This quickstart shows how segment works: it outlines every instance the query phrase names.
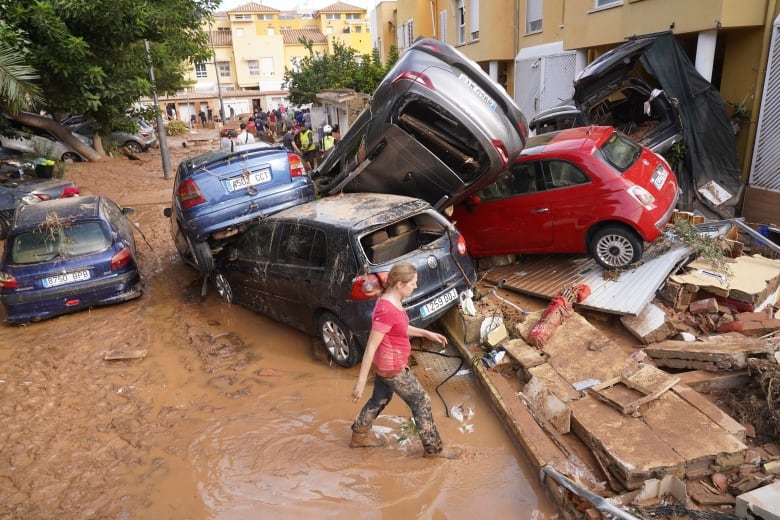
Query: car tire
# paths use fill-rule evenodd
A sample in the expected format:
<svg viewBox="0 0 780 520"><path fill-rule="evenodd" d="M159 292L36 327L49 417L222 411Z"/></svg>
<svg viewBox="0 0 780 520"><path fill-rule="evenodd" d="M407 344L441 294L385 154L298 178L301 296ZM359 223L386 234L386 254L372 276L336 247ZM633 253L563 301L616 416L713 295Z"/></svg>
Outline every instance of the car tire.
<svg viewBox="0 0 780 520"><path fill-rule="evenodd" d="M341 366L347 368L353 367L358 361L360 357L360 352L356 341L351 331L335 316L328 312L326 312L321 315L318 328L321 340L323 341L328 356L332 361Z"/></svg>
<svg viewBox="0 0 780 520"><path fill-rule="evenodd" d="M63 162L69 160L75 162L80 162L81 158L77 153L73 152L66 152L62 155L61 159Z"/></svg>
<svg viewBox="0 0 780 520"><path fill-rule="evenodd" d="M134 154L141 153L144 151L143 146L138 143L134 141L128 141L122 146Z"/></svg>
<svg viewBox="0 0 780 520"><path fill-rule="evenodd" d="M213 278L214 284L218 294L229 304L234 303L234 294L231 286L229 282L225 276L221 273L217 273Z"/></svg>
<svg viewBox="0 0 780 520"><path fill-rule="evenodd" d="M597 230L593 235L589 244L590 253L601 266L607 269L616 269L623 268L638 261L643 253L643 243L634 231L624 226L610 225Z"/></svg>
<svg viewBox="0 0 780 520"><path fill-rule="evenodd" d="M190 251L197 268L204 274L209 274L214 270L215 264L211 249L207 242L189 240Z"/></svg>

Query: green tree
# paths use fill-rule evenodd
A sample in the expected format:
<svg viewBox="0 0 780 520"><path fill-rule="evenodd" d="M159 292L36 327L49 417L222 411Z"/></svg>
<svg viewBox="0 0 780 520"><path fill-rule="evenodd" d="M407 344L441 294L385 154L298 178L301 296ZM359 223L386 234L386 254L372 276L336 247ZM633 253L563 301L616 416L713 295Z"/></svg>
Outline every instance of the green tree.
<svg viewBox="0 0 780 520"><path fill-rule="evenodd" d="M149 41L158 92L173 92L184 86L184 63L211 60L211 52L207 33L200 30L202 20L219 5L219 0L157 0L153 2L126 0L5 0L0 3L0 40L13 48L25 48L27 63L38 72L43 103L36 107L55 115L77 113L96 120L100 128L109 131L131 108L138 99L151 94L144 40ZM99 154L70 135L68 131L52 120L21 112L17 117L28 125L47 129L92 160L99 158Z"/></svg>
<svg viewBox="0 0 780 520"><path fill-rule="evenodd" d="M385 66L382 65L379 53L376 49L370 54L358 55L357 51L339 42L334 42L333 51L321 53L314 50L312 41L301 38L300 42L307 49L308 55L301 58L294 68L285 68L283 87L289 91L289 100L295 104L312 103L317 92L327 89L350 89L364 93L372 93L376 88L388 70L397 60L397 51L394 59Z"/></svg>
<svg viewBox="0 0 780 520"><path fill-rule="evenodd" d="M36 102L40 102L40 90L34 82L39 77L33 68L25 64L23 54L5 43L0 41L0 110L12 114L29 107Z"/></svg>

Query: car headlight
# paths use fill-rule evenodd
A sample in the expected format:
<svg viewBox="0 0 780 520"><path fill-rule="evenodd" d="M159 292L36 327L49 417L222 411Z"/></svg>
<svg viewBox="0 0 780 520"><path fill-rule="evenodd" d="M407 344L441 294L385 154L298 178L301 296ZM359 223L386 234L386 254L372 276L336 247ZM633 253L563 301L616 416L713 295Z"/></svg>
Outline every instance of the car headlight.
<svg viewBox="0 0 780 520"><path fill-rule="evenodd" d="M639 204L643 206L647 209L650 209L654 204L655 200L653 196L646 190L640 186L633 185L628 191L630 195L636 199Z"/></svg>
<svg viewBox="0 0 780 520"><path fill-rule="evenodd" d="M41 201L40 200L37 196L36 196L32 194L29 194L22 196L21 201L24 204L33 204Z"/></svg>

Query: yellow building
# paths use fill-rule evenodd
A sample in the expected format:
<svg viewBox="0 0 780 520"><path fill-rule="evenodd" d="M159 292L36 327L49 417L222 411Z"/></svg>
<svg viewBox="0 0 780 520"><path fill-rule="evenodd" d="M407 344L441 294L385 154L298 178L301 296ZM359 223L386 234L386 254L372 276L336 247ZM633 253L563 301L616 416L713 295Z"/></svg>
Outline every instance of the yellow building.
<svg viewBox="0 0 780 520"><path fill-rule="evenodd" d="M395 28L397 45L401 51L419 36L431 37L449 43L474 60L496 81L505 87L528 117L568 99L573 94L573 82L578 72L598 56L624 42L630 36L670 31L695 65L699 73L719 90L724 100L744 105L751 117L737 133L737 150L744 179L761 176L752 174L757 123L762 103L767 60L780 50L770 51L772 36L778 30L773 26L780 10L776 0L430 0L384 0L372 11L383 51L390 46L388 28ZM742 214L748 216L756 185L762 185L765 192L780 193L780 175L780 171L763 174L770 179L750 181ZM780 224L780 209L767 218L765 213L754 217ZM780 147L779 138L767 140L766 148ZM779 92L772 101L767 106L780 106ZM765 205L779 207L776 201Z"/></svg>

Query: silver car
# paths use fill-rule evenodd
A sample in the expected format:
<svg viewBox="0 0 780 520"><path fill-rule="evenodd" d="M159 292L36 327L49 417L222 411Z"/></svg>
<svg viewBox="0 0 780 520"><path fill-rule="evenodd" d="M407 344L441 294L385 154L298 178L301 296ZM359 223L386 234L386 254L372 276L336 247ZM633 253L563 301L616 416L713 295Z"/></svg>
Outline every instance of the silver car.
<svg viewBox="0 0 780 520"><path fill-rule="evenodd" d="M474 62L449 45L430 39L421 39L407 50L378 86L368 107L364 110L314 174L320 193L331 194L344 191L390 193L422 198L438 209L453 205L493 181L522 150L527 136L526 120L520 110L502 87L497 84Z"/></svg>

